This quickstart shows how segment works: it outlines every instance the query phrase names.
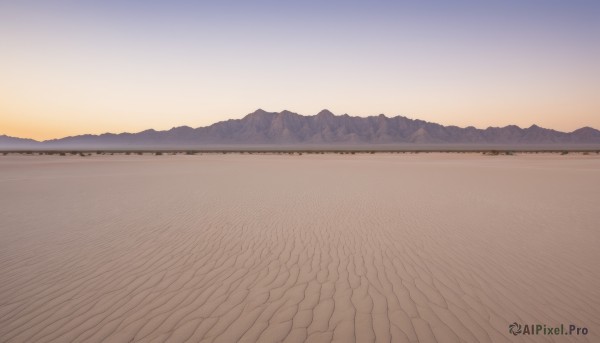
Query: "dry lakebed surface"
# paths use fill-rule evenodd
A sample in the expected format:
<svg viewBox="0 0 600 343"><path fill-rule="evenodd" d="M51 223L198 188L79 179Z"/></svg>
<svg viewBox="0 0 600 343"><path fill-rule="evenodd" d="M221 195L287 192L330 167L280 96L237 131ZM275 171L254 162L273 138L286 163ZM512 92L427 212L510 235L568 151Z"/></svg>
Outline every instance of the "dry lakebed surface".
<svg viewBox="0 0 600 343"><path fill-rule="evenodd" d="M600 342L600 157L595 154L517 154L513 156L485 156L477 153L361 154L233 154L161 155L22 156L15 153L0 157L0 342L549 342ZM585 326L587 335L512 335L508 330L511 323Z"/></svg>

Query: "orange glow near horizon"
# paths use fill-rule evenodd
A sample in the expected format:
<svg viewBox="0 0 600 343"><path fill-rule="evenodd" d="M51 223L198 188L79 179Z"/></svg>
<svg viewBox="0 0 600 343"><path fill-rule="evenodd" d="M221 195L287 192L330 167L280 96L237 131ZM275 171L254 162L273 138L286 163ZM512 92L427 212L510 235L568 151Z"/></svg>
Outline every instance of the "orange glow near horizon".
<svg viewBox="0 0 600 343"><path fill-rule="evenodd" d="M100 134L109 132L114 133L129 132L134 133L149 129L162 130L167 130L173 127L188 125L195 128L210 125L221 120L238 119L258 108L255 108L236 113L230 116L198 116L194 118L187 117L185 121L172 124L165 120L157 120L152 123L144 120L136 123L126 119L117 119L111 122L106 121L98 122L91 120L87 122L69 123L67 119L61 121L57 120L47 121L42 119L20 120L18 115L9 115L0 122L0 134L14 137L35 139L39 141L83 134ZM594 111L588 114L589 123L585 121L585 116L580 120L565 124L564 115L558 111L544 117L545 121L532 121L523 114L516 114L512 116L503 115L500 120L495 123L490 123L489 117L465 114L465 112L445 113L450 115L441 115L434 112L429 115L412 115L404 113L392 113L384 111L374 111L369 114L366 110L360 111L356 114L349 111L337 111L329 106L329 108L334 114L339 115L346 113L359 116L377 115L382 113L389 117L400 115L413 119L419 119L446 125L453 125L463 127L472 126L483 129L492 126L500 127L513 124L525 128L534 124L559 131L569 132L585 126L600 127L588 124L595 119ZM313 115L319 112L323 107L306 112L290 110L302 115ZM271 109L264 106L259 107L271 112L278 112L287 108L281 108ZM213 117L213 122L205 119Z"/></svg>
<svg viewBox="0 0 600 343"><path fill-rule="evenodd" d="M600 129L600 42L598 16L600 5L556 3L537 4L534 12L526 2L508 1L501 4L457 3L451 8L393 3L377 7L356 3L337 6L308 2L301 4L270 4L262 7L172 2L146 7L118 3L75 4L59 1L49 5L42 2L32 7L16 3L0 3L0 40L4 46L0 59L0 134L42 140L71 135L134 132L150 129L163 130L182 125L198 127L229 119L237 119L259 108L274 112L285 110L311 116L326 108L335 114L403 116L447 125L484 127L514 125L527 127L533 124L567 133L585 125Z"/></svg>

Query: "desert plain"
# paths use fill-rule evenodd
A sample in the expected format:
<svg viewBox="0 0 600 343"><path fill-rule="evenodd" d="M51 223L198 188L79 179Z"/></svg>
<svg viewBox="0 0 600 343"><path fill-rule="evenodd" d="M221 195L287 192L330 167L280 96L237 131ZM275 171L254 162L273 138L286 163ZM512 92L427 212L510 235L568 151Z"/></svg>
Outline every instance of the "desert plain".
<svg viewBox="0 0 600 343"><path fill-rule="evenodd" d="M0 342L600 342L600 159L597 155L519 154L512 156L484 156L480 154L440 153L400 154L382 153L349 155L329 154L212 154L184 155L0 156ZM526 324L575 325L589 329L586 336L513 336L508 329L512 322Z"/></svg>

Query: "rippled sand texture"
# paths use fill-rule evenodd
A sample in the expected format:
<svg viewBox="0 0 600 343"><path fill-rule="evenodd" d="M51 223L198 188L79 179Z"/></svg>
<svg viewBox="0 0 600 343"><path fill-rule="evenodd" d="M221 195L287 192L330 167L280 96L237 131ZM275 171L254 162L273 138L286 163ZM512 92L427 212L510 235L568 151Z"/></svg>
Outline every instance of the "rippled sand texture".
<svg viewBox="0 0 600 343"><path fill-rule="evenodd" d="M578 155L489 156L458 154L301 155L99 156L86 157L0 156L0 342L256 342L418 342L600 341L600 157ZM575 324L589 328L587 337L512 337L507 326L514 323Z"/></svg>

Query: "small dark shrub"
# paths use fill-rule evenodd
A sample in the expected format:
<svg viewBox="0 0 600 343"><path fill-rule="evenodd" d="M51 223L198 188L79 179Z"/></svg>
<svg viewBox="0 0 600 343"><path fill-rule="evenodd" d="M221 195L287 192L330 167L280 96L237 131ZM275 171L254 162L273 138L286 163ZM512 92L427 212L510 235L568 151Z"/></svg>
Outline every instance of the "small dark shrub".
<svg viewBox="0 0 600 343"><path fill-rule="evenodd" d="M161 152L156 152L155 155L160 156L158 155L163 155L163 153Z"/></svg>

